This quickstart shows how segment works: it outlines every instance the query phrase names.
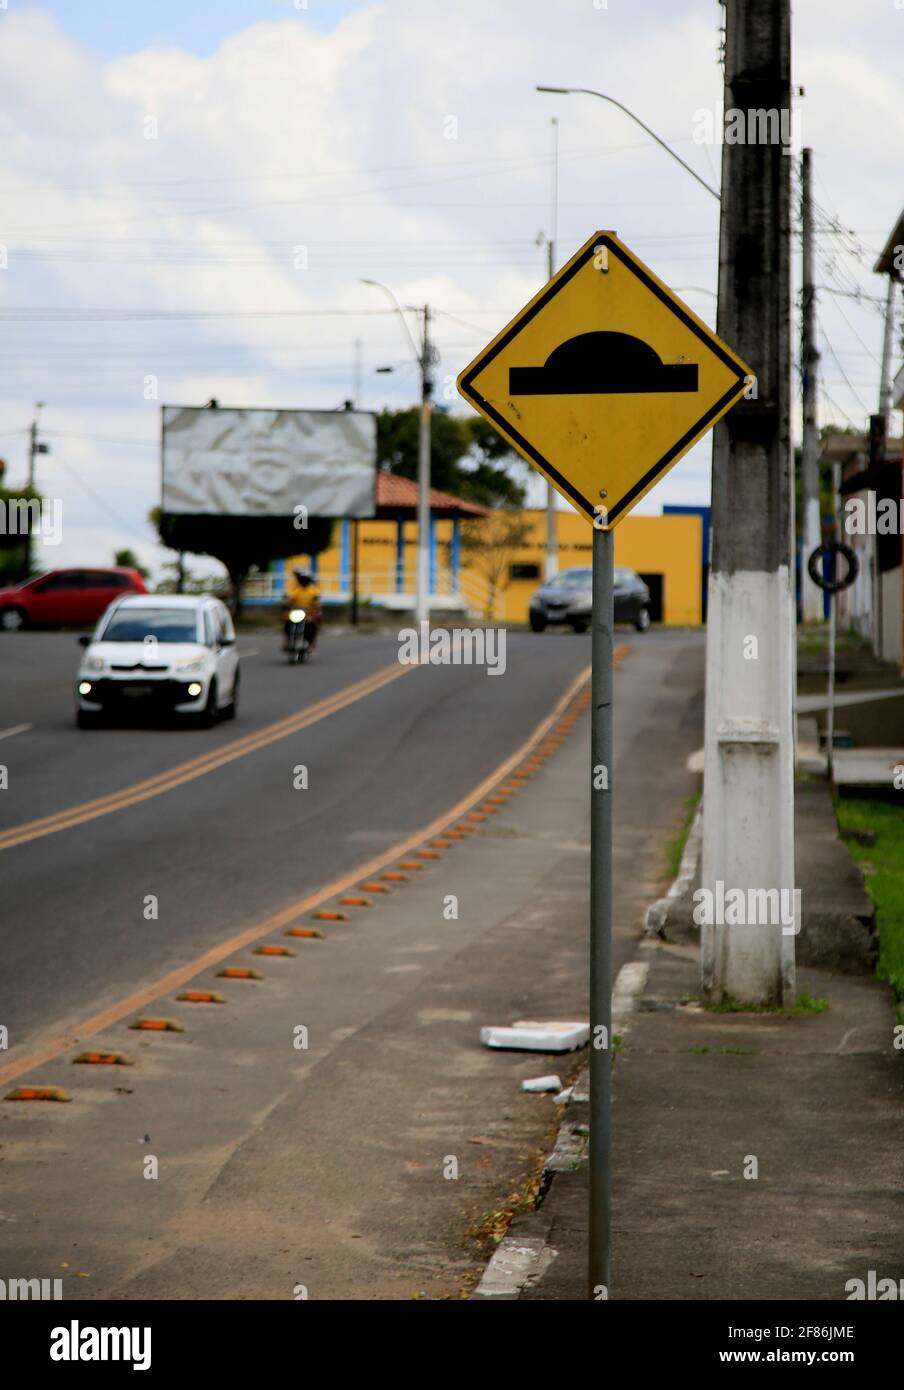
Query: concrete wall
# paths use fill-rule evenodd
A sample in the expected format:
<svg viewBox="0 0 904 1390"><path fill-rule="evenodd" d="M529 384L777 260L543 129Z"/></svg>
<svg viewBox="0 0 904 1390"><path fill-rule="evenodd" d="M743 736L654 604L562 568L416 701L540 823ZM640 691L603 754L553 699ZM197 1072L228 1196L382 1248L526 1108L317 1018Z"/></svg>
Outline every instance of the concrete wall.
<svg viewBox="0 0 904 1390"><path fill-rule="evenodd" d="M615 529L615 563L649 576L661 576L664 624L698 626L702 620L702 518L698 515L639 516L627 516ZM543 579L546 515L543 509L528 509L522 515L529 528L528 543L508 553L500 567L498 555L492 568L501 569L503 577L497 597L496 616L510 622L527 623L529 599ZM396 593L397 529L395 521L361 521L359 546L360 590L362 597ZM558 568L590 567L593 536L589 522L570 509L557 511ZM350 538L343 546L343 523L335 527L334 544L317 559L317 575L326 594L343 592L351 572ZM486 564L462 548L460 559L460 590L470 607L484 612L489 588ZM436 593L449 588L453 527L452 520L438 520L435 524L436 583L432 587ZM403 592L413 592L417 527L412 520L403 524ZM493 517L467 525L492 527ZM525 578L510 578L513 566L525 572ZM287 570L303 558L286 561Z"/></svg>

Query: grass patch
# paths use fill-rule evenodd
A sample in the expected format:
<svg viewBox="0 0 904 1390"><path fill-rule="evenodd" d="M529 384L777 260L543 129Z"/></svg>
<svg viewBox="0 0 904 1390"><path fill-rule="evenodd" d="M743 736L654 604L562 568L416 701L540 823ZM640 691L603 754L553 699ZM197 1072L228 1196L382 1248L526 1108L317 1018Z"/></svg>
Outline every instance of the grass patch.
<svg viewBox="0 0 904 1390"><path fill-rule="evenodd" d="M804 992L799 995L791 1009L780 1006L758 1004L727 997L717 1002L701 1001L704 1007L708 1012L724 1014L769 1014L793 1016L823 1013L829 1009L829 1000Z"/></svg>
<svg viewBox="0 0 904 1390"><path fill-rule="evenodd" d="M879 941L878 975L889 982L899 1000L904 1000L904 812L900 806L883 800L867 799L839 799L836 803L836 814L840 830L853 857L858 861L863 872L867 889L876 907ZM871 844L860 843L855 837L857 832L874 831L876 840Z"/></svg>
<svg viewBox="0 0 904 1390"><path fill-rule="evenodd" d="M677 877L689 832L701 798L701 790L699 789L685 799L682 811L680 824L674 835L665 842L665 848L668 877L672 880Z"/></svg>

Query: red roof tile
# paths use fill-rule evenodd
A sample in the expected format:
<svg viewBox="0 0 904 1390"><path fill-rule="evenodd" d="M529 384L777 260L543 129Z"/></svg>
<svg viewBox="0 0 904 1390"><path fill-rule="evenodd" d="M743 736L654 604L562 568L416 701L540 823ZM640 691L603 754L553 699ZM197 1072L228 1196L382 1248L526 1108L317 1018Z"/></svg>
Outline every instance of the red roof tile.
<svg viewBox="0 0 904 1390"><path fill-rule="evenodd" d="M378 509L384 509L393 511L408 510L416 511L418 500L418 484L403 476L380 470L376 480L376 501ZM474 516L489 515L490 509L465 500L432 487L429 492L430 510Z"/></svg>

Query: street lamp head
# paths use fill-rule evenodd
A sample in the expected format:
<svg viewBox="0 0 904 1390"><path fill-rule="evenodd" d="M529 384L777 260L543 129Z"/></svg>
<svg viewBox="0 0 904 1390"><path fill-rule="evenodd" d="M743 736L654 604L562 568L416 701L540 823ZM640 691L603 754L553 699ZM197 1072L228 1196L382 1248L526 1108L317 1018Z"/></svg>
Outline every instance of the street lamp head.
<svg viewBox="0 0 904 1390"><path fill-rule="evenodd" d="M535 88L536 91L545 93L562 94L562 95L573 94L574 89L569 88L541 85L537 85Z"/></svg>

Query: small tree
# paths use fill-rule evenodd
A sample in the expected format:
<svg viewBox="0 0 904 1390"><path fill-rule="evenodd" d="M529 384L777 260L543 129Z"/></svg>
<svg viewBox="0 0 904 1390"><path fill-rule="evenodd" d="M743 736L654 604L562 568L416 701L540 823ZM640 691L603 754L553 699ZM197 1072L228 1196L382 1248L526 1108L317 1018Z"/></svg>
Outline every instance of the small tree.
<svg viewBox="0 0 904 1390"><path fill-rule="evenodd" d="M159 532L163 544L176 551L210 555L225 566L231 586L230 605L234 614L238 612L241 586L252 567L266 569L272 561L301 553L311 555L320 553L329 546L333 523L331 518L308 518L305 528L297 527L297 517L260 517L166 514L155 508L150 515Z"/></svg>
<svg viewBox="0 0 904 1390"><path fill-rule="evenodd" d="M31 539L35 516L40 514L42 495L33 487L25 487L9 490L0 485L0 584L14 583L28 579L33 571Z"/></svg>
<svg viewBox="0 0 904 1390"><path fill-rule="evenodd" d="M528 543L531 532L531 525L522 512L500 507L485 518L475 518L462 523L461 547L488 585L485 616L489 620L495 619L498 599L507 589L510 582L510 569L513 556Z"/></svg>
<svg viewBox="0 0 904 1390"><path fill-rule="evenodd" d="M140 563L134 551L128 547L114 551L113 562L115 566L134 569L147 581L151 572Z"/></svg>

